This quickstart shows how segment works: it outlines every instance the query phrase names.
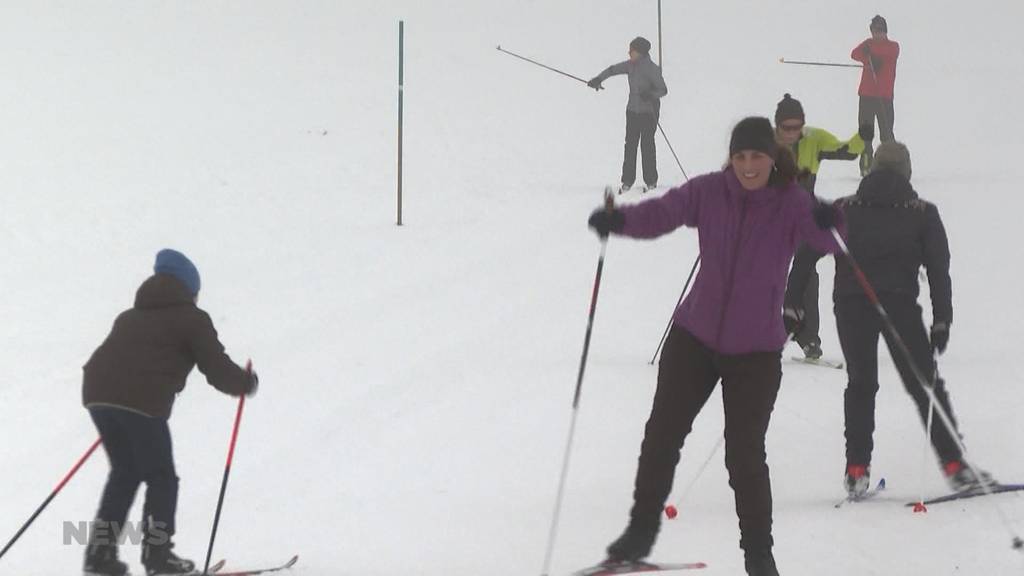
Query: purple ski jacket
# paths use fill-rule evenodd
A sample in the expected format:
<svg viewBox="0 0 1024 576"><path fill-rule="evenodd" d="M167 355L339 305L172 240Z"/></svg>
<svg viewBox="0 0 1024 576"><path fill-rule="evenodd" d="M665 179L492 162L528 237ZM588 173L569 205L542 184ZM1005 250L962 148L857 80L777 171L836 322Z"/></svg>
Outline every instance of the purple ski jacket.
<svg viewBox="0 0 1024 576"><path fill-rule="evenodd" d="M821 230L815 224L812 212L812 197L796 183L750 191L744 189L732 169L727 167L724 171L702 175L658 198L619 208L626 218L620 235L650 240L684 226L698 228L701 265L690 293L674 313L674 321L715 352L728 355L781 350L787 341L782 319L782 308L790 264L797 247L804 241L820 252L837 253L839 248L830 232ZM837 229L845 235L842 221Z"/></svg>

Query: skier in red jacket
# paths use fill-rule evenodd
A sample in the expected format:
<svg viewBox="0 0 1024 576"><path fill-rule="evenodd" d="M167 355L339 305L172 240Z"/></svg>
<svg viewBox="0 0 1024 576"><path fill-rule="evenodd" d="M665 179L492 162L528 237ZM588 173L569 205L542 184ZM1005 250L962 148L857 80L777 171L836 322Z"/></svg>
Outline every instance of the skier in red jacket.
<svg viewBox="0 0 1024 576"><path fill-rule="evenodd" d="M894 90L896 75L896 69L900 48L898 43L889 39L887 33L887 22L881 15L875 15L870 24L871 37L858 45L851 53L851 58L864 64L858 93L860 97L858 126L869 124L873 126L877 117L881 142L890 142L895 140L893 131L894 121ZM873 152L873 142L867 140L864 152L861 157L861 175L866 175L871 167Z"/></svg>

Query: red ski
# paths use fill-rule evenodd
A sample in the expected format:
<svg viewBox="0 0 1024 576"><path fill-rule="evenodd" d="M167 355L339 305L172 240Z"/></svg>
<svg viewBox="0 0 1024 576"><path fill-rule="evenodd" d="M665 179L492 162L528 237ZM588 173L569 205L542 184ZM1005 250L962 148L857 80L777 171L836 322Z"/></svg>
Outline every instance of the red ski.
<svg viewBox="0 0 1024 576"><path fill-rule="evenodd" d="M297 563L299 556L295 555L287 562L281 565L273 567L260 569L255 569L235 571L217 572L215 576L253 576L277 572L289 569Z"/></svg>

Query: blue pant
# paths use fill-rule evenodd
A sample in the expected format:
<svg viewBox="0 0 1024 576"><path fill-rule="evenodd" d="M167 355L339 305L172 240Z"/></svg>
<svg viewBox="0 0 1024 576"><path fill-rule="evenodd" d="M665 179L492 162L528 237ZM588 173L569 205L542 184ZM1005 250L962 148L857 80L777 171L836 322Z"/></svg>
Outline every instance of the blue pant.
<svg viewBox="0 0 1024 576"><path fill-rule="evenodd" d="M144 482L146 486L143 520L150 530L161 531L169 536L175 534L175 518L179 480L176 474L173 458L171 438L167 420L149 417L132 411L113 407L94 407L89 409L91 417L100 434L111 468L103 493L97 519L124 525L140 484Z"/></svg>

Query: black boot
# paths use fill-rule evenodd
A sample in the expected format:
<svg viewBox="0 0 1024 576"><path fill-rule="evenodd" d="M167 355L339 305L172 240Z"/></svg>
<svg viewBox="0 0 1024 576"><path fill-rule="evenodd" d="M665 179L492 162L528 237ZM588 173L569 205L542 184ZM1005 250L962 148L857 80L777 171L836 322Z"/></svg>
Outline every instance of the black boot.
<svg viewBox="0 0 1024 576"><path fill-rule="evenodd" d="M631 521L624 533L607 547L608 563L635 562L646 558L650 553L659 531L660 526L658 522L651 524Z"/></svg>
<svg viewBox="0 0 1024 576"><path fill-rule="evenodd" d="M110 528L109 523L98 520L94 522L89 542L86 547L83 571L85 576L125 576L128 572L128 566L118 559L117 536Z"/></svg>
<svg viewBox="0 0 1024 576"><path fill-rule="evenodd" d="M160 544L143 543L142 562L146 569L147 576L177 575L190 573L196 569L193 561L180 558L173 551L174 544L168 541Z"/></svg>
<svg viewBox="0 0 1024 576"><path fill-rule="evenodd" d="M748 576L779 576L779 575L772 552L770 548L763 548L761 549L753 549L745 551L745 568Z"/></svg>

